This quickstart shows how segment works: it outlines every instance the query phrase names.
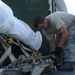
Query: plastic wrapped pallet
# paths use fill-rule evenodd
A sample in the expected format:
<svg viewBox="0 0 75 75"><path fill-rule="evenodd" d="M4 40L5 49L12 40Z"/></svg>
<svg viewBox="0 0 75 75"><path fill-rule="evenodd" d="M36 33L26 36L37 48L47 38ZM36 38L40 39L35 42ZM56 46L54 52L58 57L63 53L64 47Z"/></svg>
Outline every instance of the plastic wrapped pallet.
<svg viewBox="0 0 75 75"><path fill-rule="evenodd" d="M39 50L40 47L42 43L42 37L40 32L38 30L36 33L30 28L28 24L27 24L21 20L20 20L16 17L15 17L11 8L3 2L0 0L0 34L4 34L8 36L12 37L20 41L21 41L27 45L34 50L37 50L35 51Z"/></svg>

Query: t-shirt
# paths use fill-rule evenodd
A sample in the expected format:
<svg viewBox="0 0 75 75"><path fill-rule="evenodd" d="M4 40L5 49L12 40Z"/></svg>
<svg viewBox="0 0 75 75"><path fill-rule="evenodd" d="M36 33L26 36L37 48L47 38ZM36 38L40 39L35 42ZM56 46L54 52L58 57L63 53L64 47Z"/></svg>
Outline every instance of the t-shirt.
<svg viewBox="0 0 75 75"><path fill-rule="evenodd" d="M49 15L46 17L45 18L49 20L50 24L50 27L48 29L44 30L42 30L43 33L48 40L52 40L53 38L52 39L52 34L60 34L59 29L64 25L66 25L66 27L70 26L73 21L75 17L75 16L66 12L56 12L54 13L53 13Z"/></svg>

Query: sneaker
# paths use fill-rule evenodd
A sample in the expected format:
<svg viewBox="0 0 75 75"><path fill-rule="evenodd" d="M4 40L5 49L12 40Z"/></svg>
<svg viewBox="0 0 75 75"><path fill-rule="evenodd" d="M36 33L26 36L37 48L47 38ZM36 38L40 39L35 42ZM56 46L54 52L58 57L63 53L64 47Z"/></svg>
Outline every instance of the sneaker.
<svg viewBox="0 0 75 75"><path fill-rule="evenodd" d="M62 63L64 64L60 66L57 65L56 67L58 71L73 71L74 69L74 68L71 62L64 62L66 63Z"/></svg>

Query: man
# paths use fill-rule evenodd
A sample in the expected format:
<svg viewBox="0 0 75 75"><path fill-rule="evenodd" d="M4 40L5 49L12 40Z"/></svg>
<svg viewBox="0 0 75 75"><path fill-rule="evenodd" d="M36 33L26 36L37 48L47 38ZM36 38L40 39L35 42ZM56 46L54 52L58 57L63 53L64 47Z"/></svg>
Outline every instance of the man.
<svg viewBox="0 0 75 75"><path fill-rule="evenodd" d="M45 36L49 42L51 53L51 54L55 54L59 59L60 61L62 57L61 56L63 49L64 51L64 61L67 62L75 62L75 16L66 12L56 12L54 13L53 13L44 18L45 17L39 16L34 17L33 23L34 23L35 28L42 29L42 31ZM55 38L54 40L52 35L55 34L57 35L56 40L55 42Z"/></svg>

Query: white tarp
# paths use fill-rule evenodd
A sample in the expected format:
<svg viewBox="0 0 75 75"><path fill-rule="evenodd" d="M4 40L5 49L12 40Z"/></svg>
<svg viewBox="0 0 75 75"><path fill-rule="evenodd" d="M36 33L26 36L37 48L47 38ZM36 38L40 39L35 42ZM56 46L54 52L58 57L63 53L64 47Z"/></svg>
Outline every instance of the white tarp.
<svg viewBox="0 0 75 75"><path fill-rule="evenodd" d="M13 12L10 7L0 0L0 34L7 34L5 35L10 36L14 38L19 40L20 41L21 41L30 47L35 50L38 50L40 47L42 43L42 37L40 32L38 30L36 33L27 25L29 24L27 24L21 20L20 20L13 15Z"/></svg>

